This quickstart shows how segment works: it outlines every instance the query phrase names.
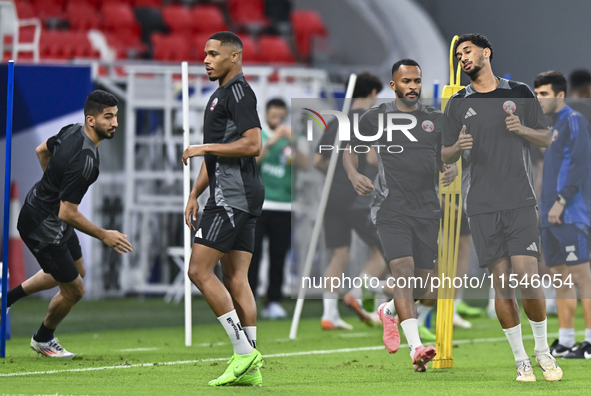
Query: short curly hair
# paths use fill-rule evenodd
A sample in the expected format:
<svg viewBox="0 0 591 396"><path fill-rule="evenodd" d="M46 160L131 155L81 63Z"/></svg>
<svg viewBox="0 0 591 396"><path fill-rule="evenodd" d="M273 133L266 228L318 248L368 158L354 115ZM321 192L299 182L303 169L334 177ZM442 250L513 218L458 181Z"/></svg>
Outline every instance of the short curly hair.
<svg viewBox="0 0 591 396"><path fill-rule="evenodd" d="M491 53L489 58L492 62L493 54L493 49L492 45L488 39L484 36L480 34L476 33L469 34L465 34L459 37L454 46L453 54L455 55L458 47L461 43L469 41L480 48L484 49L485 48L489 48Z"/></svg>

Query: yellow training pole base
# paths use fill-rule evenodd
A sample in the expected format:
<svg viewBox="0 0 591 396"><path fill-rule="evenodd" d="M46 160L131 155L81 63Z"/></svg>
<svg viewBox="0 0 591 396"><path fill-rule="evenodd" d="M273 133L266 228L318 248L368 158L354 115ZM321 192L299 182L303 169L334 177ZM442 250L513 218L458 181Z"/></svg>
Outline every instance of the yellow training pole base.
<svg viewBox="0 0 591 396"><path fill-rule="evenodd" d="M453 322L454 300L453 298L440 298L437 302L436 344L436 348L437 354L433 362L433 368L449 368L453 367L453 358L452 354L453 342ZM445 290L439 289L453 296L455 290L447 288Z"/></svg>
<svg viewBox="0 0 591 396"><path fill-rule="evenodd" d="M436 357L433 362L433 368L453 368L453 357L445 358L438 358Z"/></svg>

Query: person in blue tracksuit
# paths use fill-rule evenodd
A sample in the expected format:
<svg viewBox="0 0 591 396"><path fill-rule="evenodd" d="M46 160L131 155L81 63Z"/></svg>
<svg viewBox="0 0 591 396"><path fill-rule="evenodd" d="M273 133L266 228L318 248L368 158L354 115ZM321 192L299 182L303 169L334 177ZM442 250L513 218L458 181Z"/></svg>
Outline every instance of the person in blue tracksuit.
<svg viewBox="0 0 591 396"><path fill-rule="evenodd" d="M564 100L567 89L566 77L557 72L545 72L536 77L534 85L535 91L545 114L552 119L552 143L544 154L544 164L542 185L541 210L542 244L547 265L549 266L553 281L557 290L557 305L559 320L559 338L551 345L551 352L555 357L591 359L591 268L589 264L589 228L591 224L591 143L589 131L590 126L584 116L567 105ZM575 286L579 288L586 325L585 340L579 345L575 347L574 315L577 303Z"/></svg>

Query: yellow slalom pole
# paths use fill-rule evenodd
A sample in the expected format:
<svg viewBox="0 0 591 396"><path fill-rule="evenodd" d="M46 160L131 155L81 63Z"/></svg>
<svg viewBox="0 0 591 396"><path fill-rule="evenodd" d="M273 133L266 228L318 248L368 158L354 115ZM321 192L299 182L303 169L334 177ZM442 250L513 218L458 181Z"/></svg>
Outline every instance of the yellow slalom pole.
<svg viewBox="0 0 591 396"><path fill-rule="evenodd" d="M458 169L458 175L452 184L446 187L439 185L439 192L443 215L440 227L438 255L438 274L441 284L438 290L436 325L436 345L437 355L433 363L433 368L453 368L452 344L453 340L453 318L455 291L453 284L453 280L456 275L460 232L462 201L461 190L462 168L460 158L456 164ZM454 80L454 45L459 36L455 36L452 40L450 48L450 84L445 86L442 91L442 111L444 111L448 100L452 95L464 88L460 83L461 68L458 63L456 75Z"/></svg>

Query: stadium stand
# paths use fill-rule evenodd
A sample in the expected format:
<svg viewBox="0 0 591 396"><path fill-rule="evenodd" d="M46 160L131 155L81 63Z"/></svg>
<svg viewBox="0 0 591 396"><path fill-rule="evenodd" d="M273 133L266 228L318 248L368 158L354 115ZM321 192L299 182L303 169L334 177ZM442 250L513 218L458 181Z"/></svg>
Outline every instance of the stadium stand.
<svg viewBox="0 0 591 396"><path fill-rule="evenodd" d="M193 21L190 10L183 5L177 4L168 5L162 8L162 15L165 23L171 32L175 33L179 33L190 34L193 30Z"/></svg>
<svg viewBox="0 0 591 396"><path fill-rule="evenodd" d="M194 23L193 30L194 32L203 33L213 33L219 31L225 31L229 30L222 12L219 8L213 5L196 5L191 11L191 18Z"/></svg>
<svg viewBox="0 0 591 396"><path fill-rule="evenodd" d="M263 36L258 39L259 53L258 59L260 62L271 63L279 63L290 64L295 63L295 59L292 53L288 43L282 36Z"/></svg>
<svg viewBox="0 0 591 396"><path fill-rule="evenodd" d="M129 4L121 3L108 3L101 6L100 13L101 18L104 22L104 27L109 44L115 48L118 58L138 58L144 54L147 50L146 45L140 41L140 26L136 19L132 8Z"/></svg>
<svg viewBox="0 0 591 396"><path fill-rule="evenodd" d="M44 30L41 35L40 46L40 50L42 58L47 58L59 60L64 60L71 59L74 54L74 46L69 32L67 32L56 30Z"/></svg>
<svg viewBox="0 0 591 396"><path fill-rule="evenodd" d="M159 61L180 62L186 60L192 60L194 57L191 50L191 45L187 35L182 32L176 32L166 35L159 33L154 33L151 38L153 49L153 59Z"/></svg>
<svg viewBox="0 0 591 396"><path fill-rule="evenodd" d="M78 31L69 33L68 38L71 42L73 46L73 54L74 58L87 58L98 59L100 56L99 52L93 48L88 38L86 31Z"/></svg>
<svg viewBox="0 0 591 396"><path fill-rule="evenodd" d="M204 34L198 34L193 36L191 40L192 47L195 52L194 60L202 62L205 58L203 49L210 36L209 32Z"/></svg>
<svg viewBox="0 0 591 396"><path fill-rule="evenodd" d="M35 9L31 3L23 1L16 1L14 3L16 7L17 12L19 19L25 19L38 17Z"/></svg>
<svg viewBox="0 0 591 396"><path fill-rule="evenodd" d="M236 26L250 28L248 29L258 30L267 26L269 22L264 11L264 4L263 0L227 0L227 6L230 17L232 21Z"/></svg>
<svg viewBox="0 0 591 396"><path fill-rule="evenodd" d="M319 13L313 10L293 10L290 16L296 47L298 52L301 57L306 58L310 56L312 49L312 40L317 36L326 37L328 32Z"/></svg>
<svg viewBox="0 0 591 396"><path fill-rule="evenodd" d="M240 38L242 42L243 46L243 63L247 64L259 62L259 50L257 45L255 41L251 36L241 35Z"/></svg>
<svg viewBox="0 0 591 396"><path fill-rule="evenodd" d="M35 13L33 7L27 3L20 3L16 6L13 2L7 1L0 1L0 56L7 59L20 57L25 60L39 61L39 41L41 30L41 23L39 19L35 17Z"/></svg>
<svg viewBox="0 0 591 396"><path fill-rule="evenodd" d="M134 0L133 4L134 4L135 7L158 7L162 6L162 0Z"/></svg>
<svg viewBox="0 0 591 396"><path fill-rule="evenodd" d="M229 30L239 33L245 47L244 61L251 64L266 63L293 64L297 62L308 63L314 50L313 41L315 37L327 37L327 29L319 14L315 11L303 10L292 10L289 1L277 4L263 0L221 0L213 2L193 1L137 0L15 0L14 4L20 19L38 18L43 23L43 34L38 46L42 60L66 62L77 58L100 59L98 48L93 48L87 37L88 31L95 30L101 32L116 55L116 60L135 59L151 59L161 62L176 62L180 60L203 61L202 46L213 32ZM20 42L34 39L36 29L32 26L20 27ZM4 47L11 45L12 35L4 35ZM20 60L33 60L32 54L22 52ZM4 59L8 59L9 55L5 50Z"/></svg>
<svg viewBox="0 0 591 396"><path fill-rule="evenodd" d="M66 7L65 16L71 29L84 31L92 29L100 29L101 25L101 20L97 16L97 10L91 4L84 2L69 2Z"/></svg>
<svg viewBox="0 0 591 396"><path fill-rule="evenodd" d="M32 3L35 9L36 16L42 20L46 26L58 26L60 22L65 19L64 10L64 6L65 0L33 0Z"/></svg>

